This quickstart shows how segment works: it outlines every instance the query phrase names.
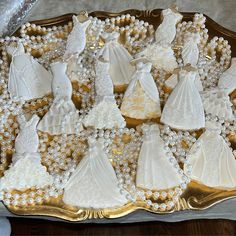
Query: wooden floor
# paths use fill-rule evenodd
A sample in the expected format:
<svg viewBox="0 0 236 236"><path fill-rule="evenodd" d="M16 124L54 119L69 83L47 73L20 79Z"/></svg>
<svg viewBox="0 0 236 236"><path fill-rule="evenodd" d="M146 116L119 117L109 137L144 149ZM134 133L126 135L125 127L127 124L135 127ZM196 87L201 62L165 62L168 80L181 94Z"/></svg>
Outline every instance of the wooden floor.
<svg viewBox="0 0 236 236"><path fill-rule="evenodd" d="M12 227L12 236L17 235L53 235L57 236L62 235L89 235L93 236L97 235L108 236L118 235L123 236L127 235L131 236L144 235L173 235L171 236L180 235L202 235L213 236L217 235L226 236L232 236L236 235L236 221L222 220L195 220L176 223L154 222L145 223L123 224L108 224L104 225L92 224L75 224L63 223L40 220L34 220L10 218L11 223Z"/></svg>

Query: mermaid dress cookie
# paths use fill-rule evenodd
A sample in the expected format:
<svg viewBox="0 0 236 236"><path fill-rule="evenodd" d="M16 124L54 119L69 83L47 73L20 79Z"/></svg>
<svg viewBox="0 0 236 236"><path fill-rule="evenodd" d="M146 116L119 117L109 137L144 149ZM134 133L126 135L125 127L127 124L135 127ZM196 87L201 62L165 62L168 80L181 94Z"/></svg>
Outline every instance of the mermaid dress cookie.
<svg viewBox="0 0 236 236"><path fill-rule="evenodd" d="M171 47L171 44L174 39L176 35L176 24L182 19L182 15L179 13L171 9L167 9L162 11L163 20L162 22L158 27L155 33L155 40L152 44L147 46L144 50L140 52L137 56L144 56L151 61L154 67L160 70L164 70L169 73L171 73L174 69L178 67L178 65L175 57L174 52Z"/></svg>
<svg viewBox="0 0 236 236"><path fill-rule="evenodd" d="M95 88L96 92L95 103L93 107L85 118L83 122L86 127L93 127L97 129L102 129L123 128L126 124L124 119L122 116L121 112L118 107L114 95L114 88L109 72L110 63L99 58L96 64L96 73Z"/></svg>
<svg viewBox="0 0 236 236"><path fill-rule="evenodd" d="M54 98L53 102L49 110L44 116L40 122L37 128L43 132L47 132L52 135L67 134L74 134L79 132L83 129L82 124L77 126L77 124L80 120L79 114L71 98L72 96L72 87L71 83L66 74L66 70L67 64L62 62L56 62L50 65L53 73L53 79L52 86Z"/></svg>
<svg viewBox="0 0 236 236"><path fill-rule="evenodd" d="M34 187L38 188L42 188L52 184L53 179L52 178L47 171L46 167L41 164L41 157L38 152L39 140L36 128L39 118L39 117L35 115L27 122L23 116L19 117L18 120L20 127L20 131L15 141L15 153L13 154L12 163L9 169L4 172L4 176L0 180L0 189L10 190L12 189L21 190L25 190Z"/></svg>

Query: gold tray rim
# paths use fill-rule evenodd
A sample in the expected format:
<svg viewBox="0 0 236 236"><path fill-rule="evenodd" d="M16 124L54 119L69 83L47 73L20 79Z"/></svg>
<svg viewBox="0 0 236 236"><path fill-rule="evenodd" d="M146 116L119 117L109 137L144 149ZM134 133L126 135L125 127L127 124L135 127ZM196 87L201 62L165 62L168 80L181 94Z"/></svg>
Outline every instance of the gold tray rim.
<svg viewBox="0 0 236 236"><path fill-rule="evenodd" d="M199 211L207 209L214 205L229 199L236 197L236 190L229 191L211 188L197 183L198 182L191 181L187 189L183 194L173 209L169 211L154 211L147 207L142 201L135 204L129 203L121 207L113 209L77 209L77 211L65 210L65 203L60 206L56 205L39 205L20 207L7 206L2 202L11 213L20 216L44 216L56 218L72 222L78 222L90 219L106 218L111 219L122 217L138 210L144 210L156 214L169 214L177 211L190 210L197 210ZM94 11L88 14L91 16L100 18L115 17L124 14L129 14L141 19L148 21L156 27L157 27L159 18L163 9L143 10L133 9L129 9L117 13L104 11ZM206 18L206 28L213 30L213 34L222 36L228 40L235 43L235 48L233 48L234 44L230 43L232 48L232 56L236 56L236 32L230 30L220 25L211 18L204 14ZM55 25L61 25L70 21L73 15L77 14L79 13L69 13L52 18L30 21L30 23L47 27ZM191 20L196 12L181 12L183 15L183 20ZM19 29L18 29L13 35L19 35Z"/></svg>

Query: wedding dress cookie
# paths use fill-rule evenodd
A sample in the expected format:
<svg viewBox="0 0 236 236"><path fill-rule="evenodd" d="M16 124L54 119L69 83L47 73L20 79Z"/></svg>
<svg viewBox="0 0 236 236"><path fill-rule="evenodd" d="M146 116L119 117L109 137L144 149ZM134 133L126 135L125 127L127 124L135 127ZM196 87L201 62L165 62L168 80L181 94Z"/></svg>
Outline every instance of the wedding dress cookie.
<svg viewBox="0 0 236 236"><path fill-rule="evenodd" d="M173 157L172 153L168 153L165 149L164 141L160 138L160 132L159 128L157 124L145 124L141 127L144 134L143 144L142 144L139 156L138 163L136 179L136 186L139 187L152 190L159 190L172 188L178 186L183 182L182 177L179 173L180 168L175 161L176 166L168 160Z"/></svg>
<svg viewBox="0 0 236 236"><path fill-rule="evenodd" d="M234 156L230 148L220 134L220 127L217 126L215 122L206 122L206 130L192 147L187 157L188 165L192 166L191 174L189 176L190 178L210 187L221 188L236 188L236 161ZM184 171L188 174L187 167L185 164Z"/></svg>
<svg viewBox="0 0 236 236"><path fill-rule="evenodd" d="M179 73L179 81L177 85L169 96L167 101L162 112L161 122L168 125L173 128L184 130L193 130L203 128L205 125L205 121L204 110L201 98L198 90L195 84L195 81L197 73L196 71L181 70Z"/></svg>
<svg viewBox="0 0 236 236"><path fill-rule="evenodd" d="M150 60L153 66L158 69L160 70L164 70L169 73L171 73L174 69L178 67L178 66L174 52L171 47L171 44L175 37L176 33L176 24L182 19L182 15L175 10L171 9L167 9L162 11L163 20L162 22L158 27L155 33L155 42L148 46L135 57L145 56L148 60Z"/></svg>
<svg viewBox="0 0 236 236"><path fill-rule="evenodd" d="M111 33L105 33L101 36L105 39L105 44L103 48L102 47L99 53L99 54L104 60L109 61L110 65L109 71L111 79L112 79L114 86L126 86L129 84L130 80L135 68L130 64L130 62L133 58L127 50L118 41L118 39L120 35L118 32L113 32Z"/></svg>
<svg viewBox="0 0 236 236"><path fill-rule="evenodd" d="M149 60L150 60L152 64L155 68L160 70L164 70L169 73L171 73L174 69L178 67L178 66L174 52L170 46L161 46L155 42L150 45L149 45L142 51L135 56L138 57L145 57Z"/></svg>
<svg viewBox="0 0 236 236"><path fill-rule="evenodd" d="M39 120L38 116L34 115L28 122L22 115L18 120L20 127L20 131L15 141L15 153L13 154L12 163L9 169L4 172L4 176L0 180L0 189L9 190L11 189L22 190L28 189L34 187L38 188L42 188L52 184L52 178L47 171L46 167L41 164L41 155L37 152L39 144L39 140L38 135L36 130L36 126Z"/></svg>
<svg viewBox="0 0 236 236"><path fill-rule="evenodd" d="M182 57L184 65L185 65L189 64L193 66L197 66L197 65L199 58L199 50L198 45L200 42L200 36L199 32L193 33L189 32L185 34L184 41L182 52Z"/></svg>
<svg viewBox="0 0 236 236"><path fill-rule="evenodd" d="M111 164L107 155L104 150L104 139L95 140L94 138L90 137L88 140L89 144L89 148L87 154L83 158L78 165L76 169L70 178L64 190L63 201L67 204L80 207L87 208L109 208L114 207L121 206L127 203L126 197L120 193L120 189L118 187L118 180L116 176L115 172Z"/></svg>
<svg viewBox="0 0 236 236"><path fill-rule="evenodd" d="M94 107L90 110L88 114L85 118L83 123L86 127L91 126L97 129L102 129L123 128L126 124L116 103L114 96L114 92L113 85L109 72L110 64L109 62L98 59L96 66L96 76L95 85L96 95Z"/></svg>
<svg viewBox="0 0 236 236"><path fill-rule="evenodd" d="M40 64L30 55L26 54L22 43L18 43L17 47L10 47L12 46L7 47L7 51L12 57L9 74L8 85L8 90L11 96L14 97L21 98L25 100L29 100L42 97L46 95L51 92L51 87L52 75Z"/></svg>
<svg viewBox="0 0 236 236"><path fill-rule="evenodd" d="M74 15L72 18L73 20L73 28L68 37L66 46L66 50L64 56L64 58L68 58L73 55L79 55L84 51L86 44L86 31L91 22L90 20L84 21L86 22L81 23L77 17L77 16Z"/></svg>
<svg viewBox="0 0 236 236"><path fill-rule="evenodd" d="M156 43L162 46L166 46L167 44L169 47L175 38L176 34L176 27L177 23L181 21L183 17L180 13L173 9L171 9L170 8L162 11L162 15L163 19L162 22L158 27L155 33L155 39Z"/></svg>
<svg viewBox="0 0 236 236"><path fill-rule="evenodd" d="M236 88L236 58L232 58L231 62L231 66L222 74L219 80L218 85L219 88L227 89L229 94L235 90Z"/></svg>
<svg viewBox="0 0 236 236"><path fill-rule="evenodd" d="M231 103L230 98L228 94L228 90L226 89L222 89L216 88L209 91L206 91L202 93L202 98L205 112L207 113L205 114L211 114L225 120L234 120L235 118L232 108L233 104Z"/></svg>
<svg viewBox="0 0 236 236"><path fill-rule="evenodd" d="M165 86L169 88L174 89L175 87L178 83L178 76L180 69L176 69L170 77L166 80L165 81ZM195 86L196 86L199 92L203 91L203 87L199 73L197 71L196 77L194 83L195 81Z"/></svg>
<svg viewBox="0 0 236 236"><path fill-rule="evenodd" d="M83 129L82 124L78 123L80 120L79 114L71 98L72 96L72 87L71 83L66 74L67 64L62 62L56 62L51 64L51 68L53 73L53 78L52 87L54 98L53 103L50 108L48 112L47 112L39 123L38 127L37 127L39 131L47 132L52 135L65 134L73 134L77 133ZM77 123L79 124L77 127Z"/></svg>
<svg viewBox="0 0 236 236"><path fill-rule="evenodd" d="M160 117L161 113L159 93L156 85L152 76L150 72L153 65L149 62L147 62L143 59L136 59L137 64L135 73L133 74L132 79L124 95L121 107L121 113L125 116L132 118L139 119L148 119Z"/></svg>

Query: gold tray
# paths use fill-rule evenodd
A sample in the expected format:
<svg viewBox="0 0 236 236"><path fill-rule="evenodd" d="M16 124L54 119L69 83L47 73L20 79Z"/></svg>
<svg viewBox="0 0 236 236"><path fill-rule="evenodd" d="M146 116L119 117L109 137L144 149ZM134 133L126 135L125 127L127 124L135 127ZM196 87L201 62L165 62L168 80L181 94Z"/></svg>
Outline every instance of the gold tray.
<svg viewBox="0 0 236 236"><path fill-rule="evenodd" d="M169 211L154 211L150 208L143 202L129 203L124 206L118 208L97 210L91 209L81 209L74 207L70 207L62 202L61 197L54 199L53 198L41 205L37 205L20 207L6 206L10 212L17 215L32 216L47 216L54 217L70 221L82 221L87 219L102 218L107 218L109 219L121 217L140 209L159 214L166 214L178 211L191 209L192 210L203 210L223 201L232 198L236 197L236 190L228 191L208 187L192 181L188 186L185 192L184 192L174 208ZM161 18L161 9L158 9L142 11L133 9L115 13L99 11L92 12L88 15L102 19L114 17L124 14L129 14L134 16L137 18L148 22L156 28L160 24ZM236 57L236 32L231 31L221 26L206 15L206 25L210 38L215 36L222 37L227 40L231 46L232 53L232 57ZM49 19L40 20L31 22L37 25L48 27L56 25L63 25L71 21L72 17L75 13L72 13ZM182 13L184 21L192 20L195 13ZM20 31L16 31L14 35L18 35ZM236 146L234 142L232 146Z"/></svg>

